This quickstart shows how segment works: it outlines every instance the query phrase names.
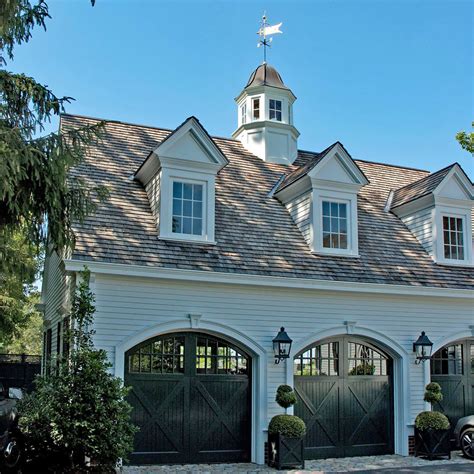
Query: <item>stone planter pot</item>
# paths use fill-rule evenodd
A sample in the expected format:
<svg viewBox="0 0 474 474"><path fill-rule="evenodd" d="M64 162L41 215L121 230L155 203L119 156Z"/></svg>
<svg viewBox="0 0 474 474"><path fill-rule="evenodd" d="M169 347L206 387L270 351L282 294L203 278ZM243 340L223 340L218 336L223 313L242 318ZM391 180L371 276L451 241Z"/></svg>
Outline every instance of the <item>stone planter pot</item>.
<svg viewBox="0 0 474 474"><path fill-rule="evenodd" d="M268 465L279 470L286 469L294 469L299 468L304 469L304 438L289 438L279 434L269 434L268 439Z"/></svg>
<svg viewBox="0 0 474 474"><path fill-rule="evenodd" d="M436 430L430 429L424 430L420 430L415 427L415 456L423 456L431 460L438 457L443 457L445 456L451 459L451 443L450 438L451 430Z"/></svg>

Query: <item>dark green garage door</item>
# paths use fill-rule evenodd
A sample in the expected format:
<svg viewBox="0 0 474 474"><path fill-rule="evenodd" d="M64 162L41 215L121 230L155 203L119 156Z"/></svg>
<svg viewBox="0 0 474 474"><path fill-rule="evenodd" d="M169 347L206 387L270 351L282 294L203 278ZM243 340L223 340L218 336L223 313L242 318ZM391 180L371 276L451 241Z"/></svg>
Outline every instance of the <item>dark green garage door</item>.
<svg viewBox="0 0 474 474"><path fill-rule="evenodd" d="M458 341L445 346L434 354L431 360L431 380L440 384L443 392L443 400L435 406L436 410L444 412L450 420L453 427L454 427L458 419L465 416L474 414L474 338Z"/></svg>
<svg viewBox="0 0 474 474"><path fill-rule="evenodd" d="M305 456L308 459L351 456L384 454L393 452L393 411L392 360L379 349L364 340L344 336L323 341L307 348L295 357L294 366L295 388L299 402L295 406L295 414L301 417L307 424Z"/></svg>
<svg viewBox="0 0 474 474"><path fill-rule="evenodd" d="M227 342L208 335L196 333L177 333L158 337L140 344L126 353L125 384L132 387L128 398L133 407L132 421L141 428L135 438L134 451L130 458L131 463L145 464L154 463L197 463L250 461L250 432L251 406L250 374L251 358L242 350Z"/></svg>

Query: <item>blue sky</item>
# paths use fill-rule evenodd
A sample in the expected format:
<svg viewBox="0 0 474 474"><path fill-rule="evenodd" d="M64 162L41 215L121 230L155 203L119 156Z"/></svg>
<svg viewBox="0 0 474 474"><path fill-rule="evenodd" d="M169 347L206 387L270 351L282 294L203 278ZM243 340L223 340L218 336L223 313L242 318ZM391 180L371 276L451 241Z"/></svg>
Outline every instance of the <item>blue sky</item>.
<svg viewBox="0 0 474 474"><path fill-rule="evenodd" d="M458 130L469 129L473 116L473 3L467 0L398 0L228 1L98 0L93 9L88 0L49 0L51 19L46 33L36 30L30 43L17 47L15 59L8 67L28 74L51 87L56 94L73 96L77 100L67 107L67 112L172 128L191 115L196 115L211 134L229 137L236 127L237 117L234 99L245 84L251 72L262 60L261 50L256 48L258 23L264 9L271 24L283 21L283 35L276 36L267 61L276 67L298 98L294 112L295 124L301 133L299 148L318 151L337 140L342 141L353 157L436 170L458 160L473 179L472 158L458 146L453 137Z"/></svg>

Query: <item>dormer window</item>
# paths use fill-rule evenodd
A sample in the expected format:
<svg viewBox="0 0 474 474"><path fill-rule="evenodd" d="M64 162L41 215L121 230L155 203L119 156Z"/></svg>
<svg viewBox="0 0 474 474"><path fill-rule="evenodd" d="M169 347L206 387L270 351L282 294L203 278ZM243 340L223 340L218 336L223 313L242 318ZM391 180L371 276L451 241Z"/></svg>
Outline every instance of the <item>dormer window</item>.
<svg viewBox="0 0 474 474"><path fill-rule="evenodd" d="M260 98L253 98L252 101L252 114L253 120L259 120L260 118Z"/></svg>
<svg viewBox="0 0 474 474"><path fill-rule="evenodd" d="M189 235L202 236L203 232L203 184L191 183L187 182L173 181L173 200L172 223L172 232L176 234L184 234Z"/></svg>
<svg viewBox="0 0 474 474"><path fill-rule="evenodd" d="M465 260L464 253L464 233L463 218L451 216L443 216L443 234L444 258L451 260Z"/></svg>
<svg viewBox="0 0 474 474"><path fill-rule="evenodd" d="M270 99L269 102L269 119L271 120L282 121L282 103L280 100Z"/></svg>
<svg viewBox="0 0 474 474"><path fill-rule="evenodd" d="M348 249L348 215L347 208L348 206L346 202L322 201L322 216L323 222L322 227L323 239L323 247L333 249Z"/></svg>
<svg viewBox="0 0 474 474"><path fill-rule="evenodd" d="M134 176L143 184L148 196L151 210L156 218L158 237L165 240L180 241L188 243L215 244L215 191L217 173L229 163L220 149L195 117L190 117L158 145L142 164Z"/></svg>

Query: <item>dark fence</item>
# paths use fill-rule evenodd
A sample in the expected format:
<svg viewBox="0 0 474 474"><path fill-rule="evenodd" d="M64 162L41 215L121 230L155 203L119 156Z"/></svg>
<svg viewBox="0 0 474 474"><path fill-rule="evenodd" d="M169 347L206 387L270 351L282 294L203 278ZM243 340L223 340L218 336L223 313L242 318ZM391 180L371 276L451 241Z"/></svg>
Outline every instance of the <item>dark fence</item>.
<svg viewBox="0 0 474 474"><path fill-rule="evenodd" d="M37 374L40 374L41 370L41 356L36 355L16 354L0 354L0 381L7 390L11 387L23 388L27 391L31 391L33 388L33 381Z"/></svg>

